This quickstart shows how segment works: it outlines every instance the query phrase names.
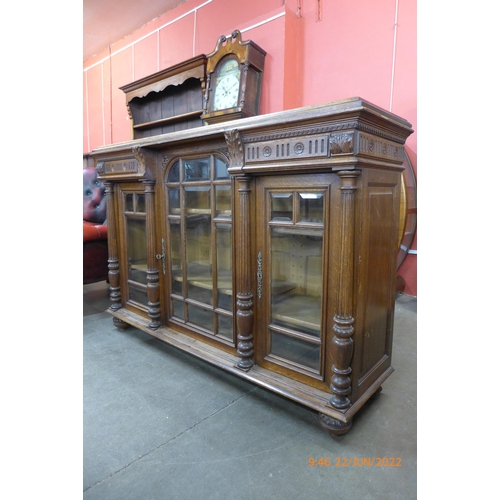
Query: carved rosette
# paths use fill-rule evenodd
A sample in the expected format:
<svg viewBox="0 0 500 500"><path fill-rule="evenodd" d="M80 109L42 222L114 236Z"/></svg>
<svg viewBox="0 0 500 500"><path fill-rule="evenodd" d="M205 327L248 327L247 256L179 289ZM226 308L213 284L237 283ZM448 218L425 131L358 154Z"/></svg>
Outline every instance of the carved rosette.
<svg viewBox="0 0 500 500"><path fill-rule="evenodd" d="M340 262L339 291L337 308L334 320L332 345L333 361L331 383L330 387L333 394L330 401L333 407L340 409L346 409L352 404L347 396L351 393L351 381L349 376L352 371L350 367L354 345L352 338L354 331L353 303L354 285L354 225L356 184L360 171L342 171L337 173L341 179L342 213L341 218L341 241L343 242L340 254Z"/></svg>
<svg viewBox="0 0 500 500"><path fill-rule="evenodd" d="M111 310L117 310L121 308L120 275L117 244L116 222L116 218L113 207L114 207L114 183L105 180L104 184L106 189L107 205L108 246L108 278L110 286L110 292Z"/></svg>

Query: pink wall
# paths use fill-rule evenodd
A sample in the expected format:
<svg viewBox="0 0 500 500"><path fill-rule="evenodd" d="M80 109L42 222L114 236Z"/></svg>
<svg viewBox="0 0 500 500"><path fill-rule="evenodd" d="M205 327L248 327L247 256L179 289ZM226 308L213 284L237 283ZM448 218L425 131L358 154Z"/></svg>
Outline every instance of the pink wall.
<svg viewBox="0 0 500 500"><path fill-rule="evenodd" d="M125 103L125 96L119 87L166 68L194 56L212 52L219 36L240 29L244 40L251 39L267 51L260 110L261 114L358 96L397 114L411 122L415 132L407 140L406 149L416 173L417 168L416 57L416 0L380 0L373 2L366 0L257 0L236 3L232 0L187 0L186 2L160 17L83 63L83 114L84 118L83 153L88 153L98 146L130 140L131 130ZM417 296L417 266L415 254L409 254L399 270L406 282L405 294ZM415 239L411 250L417 249Z"/></svg>

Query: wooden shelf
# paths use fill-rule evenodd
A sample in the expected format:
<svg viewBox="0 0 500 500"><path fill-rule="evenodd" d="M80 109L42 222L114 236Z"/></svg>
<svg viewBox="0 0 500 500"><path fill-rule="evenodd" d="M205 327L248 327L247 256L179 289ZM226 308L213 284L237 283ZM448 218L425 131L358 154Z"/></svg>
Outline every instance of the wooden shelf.
<svg viewBox="0 0 500 500"><path fill-rule="evenodd" d="M134 129L144 129L183 121L183 120L195 117L200 117L203 111L202 109L182 114L160 119L144 123L141 123L133 126Z"/></svg>
<svg viewBox="0 0 500 500"><path fill-rule="evenodd" d="M212 290L213 286L211 272L208 267L198 264L191 266L189 266L187 280L188 284L207 290ZM222 273L222 276L218 280L218 292L228 295L233 295L232 284L232 276L230 272L226 273ZM173 277L174 280L181 283L183 282L183 275L178 275ZM205 267L207 272L200 272L200 267Z"/></svg>
<svg viewBox="0 0 500 500"><path fill-rule="evenodd" d="M120 88L125 94L127 107L132 126L131 129L134 139L138 139L196 127L202 127L203 101L206 79L206 55L200 55L161 71L121 87Z"/></svg>
<svg viewBox="0 0 500 500"><path fill-rule="evenodd" d="M284 299L278 303L273 303L273 312L272 316L274 320L280 321L296 327L304 328L320 332L321 320L321 303L317 298L303 295L293 295Z"/></svg>

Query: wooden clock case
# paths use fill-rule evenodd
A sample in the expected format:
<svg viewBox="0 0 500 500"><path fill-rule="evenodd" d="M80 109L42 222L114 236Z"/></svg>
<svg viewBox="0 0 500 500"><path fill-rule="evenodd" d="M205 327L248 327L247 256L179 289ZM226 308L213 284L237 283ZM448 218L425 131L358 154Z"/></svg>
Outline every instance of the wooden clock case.
<svg viewBox="0 0 500 500"><path fill-rule="evenodd" d="M207 80L204 104L204 113L202 117L209 124L245 117L258 115L262 82L262 76L266 52L251 40L243 42L239 30L234 30L230 37L221 36L217 42L215 50L207 56ZM238 96L238 103L236 107L227 109L215 110L213 106L217 72L220 65L230 57L237 61L240 73L240 84Z"/></svg>

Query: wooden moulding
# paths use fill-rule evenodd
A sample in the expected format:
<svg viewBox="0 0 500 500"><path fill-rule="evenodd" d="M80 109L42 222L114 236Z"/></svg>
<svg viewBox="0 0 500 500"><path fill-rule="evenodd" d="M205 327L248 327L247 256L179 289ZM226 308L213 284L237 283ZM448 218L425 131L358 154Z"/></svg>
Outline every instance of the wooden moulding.
<svg viewBox="0 0 500 500"><path fill-rule="evenodd" d="M339 411L333 408L330 403L331 394L314 388L257 365L253 365L252 369L248 371L243 370L238 367L239 357L207 344L189 336L165 326L158 329L150 328L148 320L123 308L119 310L112 310L111 308L106 311L121 323L130 324L146 333L155 337L164 342L205 361L223 370L278 394L321 413L345 423L349 422L369 398L375 394L382 384L394 370L392 367L384 373L362 397L346 411Z"/></svg>
<svg viewBox="0 0 500 500"><path fill-rule="evenodd" d="M206 55L200 55L166 69L119 88L126 94L126 101L127 105L133 99L137 97L141 98L146 96L151 92L160 92L170 85L176 86L180 85L190 78L196 78L201 80L203 89L206 76Z"/></svg>

